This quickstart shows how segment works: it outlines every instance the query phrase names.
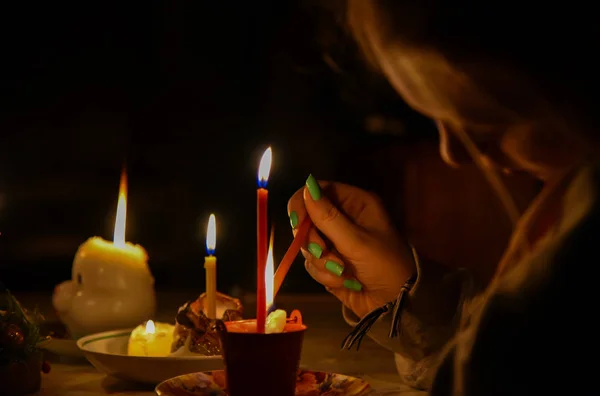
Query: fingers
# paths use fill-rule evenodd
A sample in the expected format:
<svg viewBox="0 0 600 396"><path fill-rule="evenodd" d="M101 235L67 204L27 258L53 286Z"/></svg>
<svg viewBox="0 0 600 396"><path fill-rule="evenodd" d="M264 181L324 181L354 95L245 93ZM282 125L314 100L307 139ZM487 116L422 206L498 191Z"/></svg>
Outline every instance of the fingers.
<svg viewBox="0 0 600 396"><path fill-rule="evenodd" d="M307 215L306 211L303 197L303 193L304 187L294 193L288 202L288 214L290 221L290 225L294 231L302 222Z"/></svg>
<svg viewBox="0 0 600 396"><path fill-rule="evenodd" d="M309 251L302 252L306 257L305 267L313 279L322 284L327 288L336 289L344 288L348 290L357 292L362 290L362 284L353 278L353 275L346 270L344 263L338 255L332 252L322 251L318 250L319 258L314 255L314 248Z"/></svg>
<svg viewBox="0 0 600 396"><path fill-rule="evenodd" d="M296 229L302 222L307 215L304 199L303 195L306 188L304 185L303 187L296 191L288 201L288 215L290 219L290 224L292 229ZM318 183L321 185L322 188L335 185L329 182L324 182L322 181Z"/></svg>
<svg viewBox="0 0 600 396"><path fill-rule="evenodd" d="M343 279L332 274L321 270L314 265L310 260L305 260L305 267L310 276L316 281L326 287L330 288L335 289L343 287Z"/></svg>
<svg viewBox="0 0 600 396"><path fill-rule="evenodd" d="M321 258L322 254L328 250L327 244L324 240L320 235L314 225L310 230L307 238L306 243L303 247L306 251L310 252L310 254L318 259Z"/></svg>
<svg viewBox="0 0 600 396"><path fill-rule="evenodd" d="M306 187L302 194L303 199L306 212L308 214L315 225L331 242L340 249L358 244L360 244L363 230L341 212L339 208L334 205L331 200L322 193L322 188L326 185L323 183L319 183L311 174L306 181ZM292 199L297 200L298 191ZM293 205L296 206L296 201Z"/></svg>

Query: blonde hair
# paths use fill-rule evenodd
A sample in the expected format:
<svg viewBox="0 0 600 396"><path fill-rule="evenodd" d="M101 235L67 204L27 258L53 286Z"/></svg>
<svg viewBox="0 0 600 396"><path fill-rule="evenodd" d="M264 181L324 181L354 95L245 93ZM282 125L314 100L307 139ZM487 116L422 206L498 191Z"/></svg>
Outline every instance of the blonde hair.
<svg viewBox="0 0 600 396"><path fill-rule="evenodd" d="M368 0L349 0L347 17L348 23L355 38L362 52L371 65L382 71L379 52L377 46L373 41L380 41L392 34L386 30L389 24L379 22L380 15L376 15L373 8ZM475 144L462 128L457 128L456 133L473 160L483 173L488 181L491 187L497 195L514 228L521 215L514 199L505 185L497 171L485 163L487 157L483 156ZM490 100L495 100L483 92L480 92L483 99Z"/></svg>

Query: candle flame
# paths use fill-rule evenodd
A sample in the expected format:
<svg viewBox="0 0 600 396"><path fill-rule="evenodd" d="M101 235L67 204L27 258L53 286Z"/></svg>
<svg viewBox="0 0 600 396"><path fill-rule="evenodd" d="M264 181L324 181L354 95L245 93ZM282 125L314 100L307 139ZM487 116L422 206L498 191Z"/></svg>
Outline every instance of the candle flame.
<svg viewBox="0 0 600 396"><path fill-rule="evenodd" d="M113 241L116 246L125 247L126 214L127 210L127 174L125 169L122 170L121 176L118 200L118 203L116 216Z"/></svg>
<svg viewBox="0 0 600 396"><path fill-rule="evenodd" d="M265 283L266 305L266 310L268 311L272 305L274 301L274 266L273 249L274 231L274 227L271 227L271 232L267 259L265 269Z"/></svg>
<svg viewBox="0 0 600 396"><path fill-rule="evenodd" d="M153 321L154 320L148 320L148 322L146 324L145 330L147 334L155 334L155 325Z"/></svg>
<svg viewBox="0 0 600 396"><path fill-rule="evenodd" d="M272 151L270 146L265 151L261 159L258 172L258 183L260 188L266 188L268 181L271 168L272 158Z"/></svg>
<svg viewBox="0 0 600 396"><path fill-rule="evenodd" d="M213 255L215 251L216 245L216 222L215 215L211 214L209 218L207 229L206 246L207 252L209 255Z"/></svg>

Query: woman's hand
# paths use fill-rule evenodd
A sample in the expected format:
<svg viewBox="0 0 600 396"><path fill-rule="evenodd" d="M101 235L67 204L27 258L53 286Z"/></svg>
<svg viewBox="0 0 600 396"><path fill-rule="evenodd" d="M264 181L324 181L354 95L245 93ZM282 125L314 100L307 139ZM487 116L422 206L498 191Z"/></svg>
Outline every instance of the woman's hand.
<svg viewBox="0 0 600 396"><path fill-rule="evenodd" d="M306 261L305 266L310 275L351 309L360 317L372 310L396 298L406 280L416 272L411 252L394 227L379 198L374 194L349 185L331 182L319 182L310 174L305 186L294 194L287 205L291 223L294 230L306 216L310 217L314 225L309 234L308 240L302 251Z"/></svg>

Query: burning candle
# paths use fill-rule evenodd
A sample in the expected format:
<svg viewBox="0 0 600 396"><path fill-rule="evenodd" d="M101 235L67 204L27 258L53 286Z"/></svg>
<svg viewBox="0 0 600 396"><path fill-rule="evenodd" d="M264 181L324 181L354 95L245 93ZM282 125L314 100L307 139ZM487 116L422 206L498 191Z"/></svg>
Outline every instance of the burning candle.
<svg viewBox="0 0 600 396"><path fill-rule="evenodd" d="M55 290L53 302L59 316L75 337L97 332L126 327L132 327L152 316L155 308L154 280L147 264L148 255L143 247L125 241L127 205L127 176L124 170L121 176L113 243L98 237L91 237L79 247L74 259L72 270L72 280L61 283Z"/></svg>
<svg viewBox="0 0 600 396"><path fill-rule="evenodd" d="M205 312L208 317L212 319L216 319L216 263L217 261L215 256L214 256L216 244L216 226L215 215L211 214L208 222L206 242L207 258L206 256L204 265L206 276L206 307Z"/></svg>
<svg viewBox="0 0 600 396"><path fill-rule="evenodd" d="M171 352L171 347L173 340L174 326L167 323L154 322L150 320L144 324L137 326L131 333L128 343L128 355L133 356L142 356L159 357L168 356Z"/></svg>
<svg viewBox="0 0 600 396"><path fill-rule="evenodd" d="M273 253L274 233L274 229L272 226L271 230L267 257L264 274L265 284L265 309L267 313L272 306L274 302L274 260Z"/></svg>
<svg viewBox="0 0 600 396"><path fill-rule="evenodd" d="M274 265L273 248L274 230L272 227L265 270L265 280L266 302L265 309L267 313L274 303ZM286 325L287 314L285 310L277 309L272 312L267 316L265 326L265 333L281 333Z"/></svg>
<svg viewBox="0 0 600 396"><path fill-rule="evenodd" d="M266 318L266 301L265 278L265 269L267 258L267 229L268 207L268 190L266 189L270 172L272 159L272 151L270 146L264 153L261 159L258 172L257 207L257 303L256 307L257 311L256 317L257 323L257 331L264 334Z"/></svg>

